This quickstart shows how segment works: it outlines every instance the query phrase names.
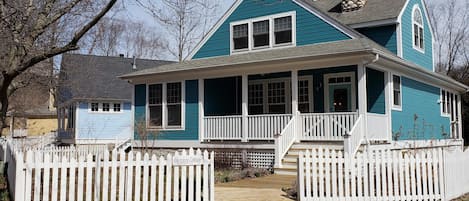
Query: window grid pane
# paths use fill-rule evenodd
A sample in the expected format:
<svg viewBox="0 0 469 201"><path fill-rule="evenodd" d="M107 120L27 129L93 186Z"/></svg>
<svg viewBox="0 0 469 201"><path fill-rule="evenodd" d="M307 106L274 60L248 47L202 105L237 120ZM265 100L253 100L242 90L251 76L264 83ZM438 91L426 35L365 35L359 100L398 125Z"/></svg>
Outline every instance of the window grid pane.
<svg viewBox="0 0 469 201"><path fill-rule="evenodd" d="M275 26L275 31L288 31L292 29L292 25L291 16L286 17L276 18L274 21Z"/></svg>
<svg viewBox="0 0 469 201"><path fill-rule="evenodd" d="M162 103L162 84L156 84L154 85L149 85L149 104L152 105L161 105Z"/></svg>
<svg viewBox="0 0 469 201"><path fill-rule="evenodd" d="M397 106L401 106L401 78L398 76L393 75L393 105Z"/></svg>
<svg viewBox="0 0 469 201"><path fill-rule="evenodd" d="M97 103L91 103L91 111L95 112L99 111L99 104Z"/></svg>
<svg viewBox="0 0 469 201"><path fill-rule="evenodd" d="M278 82L274 83L269 83L268 86L268 101L269 105L285 105L285 83L283 82Z"/></svg>
<svg viewBox="0 0 469 201"><path fill-rule="evenodd" d="M180 104L181 102L181 83L179 82L177 83L168 83L167 86L167 103L170 104Z"/></svg>
<svg viewBox="0 0 469 201"><path fill-rule="evenodd" d="M121 104L119 103L114 103L113 106L113 111L116 112L120 112L121 110Z"/></svg>
<svg viewBox="0 0 469 201"><path fill-rule="evenodd" d="M102 111L105 112L109 112L110 110L110 104L108 103L102 103Z"/></svg>

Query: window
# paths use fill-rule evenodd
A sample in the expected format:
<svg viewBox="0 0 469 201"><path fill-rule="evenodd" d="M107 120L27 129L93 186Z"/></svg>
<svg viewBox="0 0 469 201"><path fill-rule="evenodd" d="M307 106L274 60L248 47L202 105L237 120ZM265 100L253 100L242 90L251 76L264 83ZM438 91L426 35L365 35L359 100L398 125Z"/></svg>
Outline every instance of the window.
<svg viewBox="0 0 469 201"><path fill-rule="evenodd" d="M413 47L418 50L423 51L424 49L424 35L423 20L421 12L418 6L416 5L413 10L413 14L412 18L413 22Z"/></svg>
<svg viewBox="0 0 469 201"><path fill-rule="evenodd" d="M264 100L263 95L264 97L263 88L263 84L250 84L248 87L248 92L249 114L252 115L263 114L263 110L264 110L263 106Z"/></svg>
<svg viewBox="0 0 469 201"><path fill-rule="evenodd" d="M164 129L173 128L178 128L182 127L182 113L183 93L182 91L183 87L181 82L172 83L156 84L148 85L148 126L156 128L155 127Z"/></svg>
<svg viewBox="0 0 469 201"><path fill-rule="evenodd" d="M269 24L269 20L263 20L265 21L254 22L253 25L253 33L254 47L262 47L269 46L270 37L269 32L270 28Z"/></svg>
<svg viewBox="0 0 469 201"><path fill-rule="evenodd" d="M399 109L402 107L402 103L401 85L401 77L399 76L393 75L393 105L395 109Z"/></svg>
<svg viewBox="0 0 469 201"><path fill-rule="evenodd" d="M149 85L148 90L149 119L148 123L150 127L161 127L163 122L162 109L163 98L162 92L163 94L162 88L162 84L157 84L153 85Z"/></svg>
<svg viewBox="0 0 469 201"><path fill-rule="evenodd" d="M441 99L440 102L442 115L445 116L451 117L452 120L457 119L458 111L457 106L458 96L446 90L441 90L441 96L440 94Z"/></svg>
<svg viewBox="0 0 469 201"><path fill-rule="evenodd" d="M298 85L298 110L302 113L307 113L311 112L310 109L310 95L311 97L310 90L310 80L299 80Z"/></svg>
<svg viewBox="0 0 469 201"><path fill-rule="evenodd" d="M287 16L287 17L276 18L274 21L275 27L274 33L275 37L275 44L277 45L284 44L288 44L292 42L292 18L291 16Z"/></svg>
<svg viewBox="0 0 469 201"><path fill-rule="evenodd" d="M268 110L269 114L285 114L286 112L286 103L285 82L274 82L272 83L268 83L268 89L267 87L268 93Z"/></svg>
<svg viewBox="0 0 469 201"><path fill-rule="evenodd" d="M121 110L121 104L119 103L114 103L113 106L113 111L116 112L120 112Z"/></svg>
<svg viewBox="0 0 469 201"><path fill-rule="evenodd" d="M181 83L179 82L177 83L168 83L167 86L167 125L170 126L181 126L181 102L182 98L181 89Z"/></svg>
<svg viewBox="0 0 469 201"><path fill-rule="evenodd" d="M91 103L91 111L94 112L98 112L99 110L99 103Z"/></svg>
<svg viewBox="0 0 469 201"><path fill-rule="evenodd" d="M249 51L258 49L273 48L279 46L295 45L295 12L289 12L270 16L266 16L242 21L238 22L234 22L231 26L232 44L232 52Z"/></svg>
<svg viewBox="0 0 469 201"><path fill-rule="evenodd" d="M247 49L248 47L248 24L246 23L247 24L242 24L233 26L233 38L234 50L238 50Z"/></svg>
<svg viewBox="0 0 469 201"><path fill-rule="evenodd" d="M108 103L102 103L102 111L105 112L109 112L110 110L110 104Z"/></svg>

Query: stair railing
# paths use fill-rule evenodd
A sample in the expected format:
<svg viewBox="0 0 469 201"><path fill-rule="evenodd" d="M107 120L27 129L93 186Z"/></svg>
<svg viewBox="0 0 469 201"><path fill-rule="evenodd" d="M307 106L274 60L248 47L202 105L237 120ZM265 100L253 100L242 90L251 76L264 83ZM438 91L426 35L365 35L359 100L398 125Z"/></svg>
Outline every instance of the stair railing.
<svg viewBox="0 0 469 201"><path fill-rule="evenodd" d="M296 136L297 130L297 120L299 117L299 112L295 115L293 115L292 119L291 119L282 131L281 133L277 134L274 136L275 140L275 168L281 168L282 166L282 160L290 148L296 140L297 134Z"/></svg>
<svg viewBox="0 0 469 201"><path fill-rule="evenodd" d="M355 155L363 140L363 134L365 131L364 116L360 115L357 120L355 124L349 132L344 136L344 151L350 154L351 155Z"/></svg>

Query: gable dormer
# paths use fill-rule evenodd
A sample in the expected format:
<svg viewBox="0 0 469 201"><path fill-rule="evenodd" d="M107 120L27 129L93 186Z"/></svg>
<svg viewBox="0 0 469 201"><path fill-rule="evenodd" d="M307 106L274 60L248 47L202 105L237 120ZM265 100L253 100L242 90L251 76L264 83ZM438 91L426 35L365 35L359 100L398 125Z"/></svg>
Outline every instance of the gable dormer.
<svg viewBox="0 0 469 201"><path fill-rule="evenodd" d="M399 53L402 58L417 64L429 70L434 71L433 52L433 34L426 7L422 0L408 0L408 1L399 18L399 33L398 42L400 46Z"/></svg>
<svg viewBox="0 0 469 201"><path fill-rule="evenodd" d="M221 56L267 50L287 47L308 45L312 44L336 41L350 39L357 36L353 31L324 14L317 12L316 8L302 1L296 0L238 0L200 43L189 57L193 59Z"/></svg>

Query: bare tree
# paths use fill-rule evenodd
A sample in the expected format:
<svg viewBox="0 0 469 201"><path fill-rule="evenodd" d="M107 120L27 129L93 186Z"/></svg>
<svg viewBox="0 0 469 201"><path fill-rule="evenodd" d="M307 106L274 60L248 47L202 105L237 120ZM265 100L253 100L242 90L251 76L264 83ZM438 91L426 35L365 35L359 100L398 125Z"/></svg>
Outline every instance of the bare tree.
<svg viewBox="0 0 469 201"><path fill-rule="evenodd" d="M436 50L437 71L450 75L457 67L462 65L464 61L464 55L468 50L468 46L467 48L469 37L469 2L462 0L448 0L446 1L433 1L428 3L429 7L429 14L434 30L433 29L436 45L435 52Z"/></svg>
<svg viewBox="0 0 469 201"><path fill-rule="evenodd" d="M9 103L8 97L15 91L17 78L39 63L66 52L79 49L78 43L83 36L105 16L118 0L100 1L82 0L3 0L0 3L0 42L2 46L0 49L0 68L1 72L0 83L0 99L1 104L0 113L0 128L6 127L5 121ZM49 34L62 31L72 34L67 37L62 38L56 43L51 45ZM75 19L66 24L63 22L68 19ZM96 13L96 6L100 6L100 8Z"/></svg>
<svg viewBox="0 0 469 201"><path fill-rule="evenodd" d="M160 0L156 1L150 0L137 0L138 4L146 10L167 32L175 44L173 49L168 47L168 51L180 61L184 60L190 51L206 32L207 27L211 26L213 20L215 16L215 11L218 7L218 2L213 0Z"/></svg>

